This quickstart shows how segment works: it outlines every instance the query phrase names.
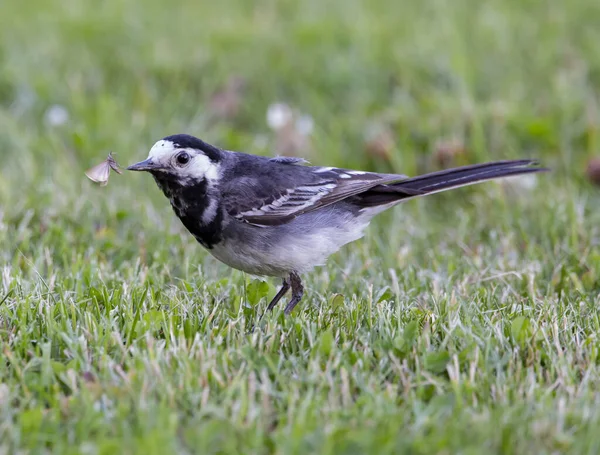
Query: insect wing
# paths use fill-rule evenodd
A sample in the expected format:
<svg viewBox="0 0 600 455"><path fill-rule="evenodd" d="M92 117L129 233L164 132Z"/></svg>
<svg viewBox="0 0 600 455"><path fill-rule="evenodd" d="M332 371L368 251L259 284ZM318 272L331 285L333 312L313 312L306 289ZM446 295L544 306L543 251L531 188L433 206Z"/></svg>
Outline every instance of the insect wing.
<svg viewBox="0 0 600 455"><path fill-rule="evenodd" d="M109 165L111 169L119 174L122 174L122 171L120 169L120 167L112 155L112 152L110 152L106 160Z"/></svg>
<svg viewBox="0 0 600 455"><path fill-rule="evenodd" d="M108 159L90 169L84 173L88 178L94 182L98 183L102 186L107 185L110 173L111 167L112 167Z"/></svg>

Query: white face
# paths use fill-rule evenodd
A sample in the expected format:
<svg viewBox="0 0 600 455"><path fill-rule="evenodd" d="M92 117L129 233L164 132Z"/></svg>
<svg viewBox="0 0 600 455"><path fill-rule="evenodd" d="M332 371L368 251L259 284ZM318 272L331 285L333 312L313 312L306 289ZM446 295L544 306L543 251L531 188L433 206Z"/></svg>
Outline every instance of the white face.
<svg viewBox="0 0 600 455"><path fill-rule="evenodd" d="M217 180L219 173L219 164L213 162L201 151L196 149L176 147L173 142L165 140L160 140L154 144L149 153L148 158L150 159L164 171L176 176L184 182L187 180L198 180L202 179L213 180Z"/></svg>

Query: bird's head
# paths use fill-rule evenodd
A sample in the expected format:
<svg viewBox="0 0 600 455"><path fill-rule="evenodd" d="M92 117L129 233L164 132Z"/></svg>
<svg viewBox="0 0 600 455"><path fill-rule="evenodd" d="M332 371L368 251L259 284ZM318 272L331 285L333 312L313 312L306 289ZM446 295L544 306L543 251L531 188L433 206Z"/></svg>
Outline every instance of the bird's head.
<svg viewBox="0 0 600 455"><path fill-rule="evenodd" d="M166 185L177 185L182 187L193 186L204 181L213 181L218 179L222 153L220 149L190 135L180 134L166 137L154 144L150 151L147 159L132 165L126 169L133 171L149 171L159 183Z"/></svg>

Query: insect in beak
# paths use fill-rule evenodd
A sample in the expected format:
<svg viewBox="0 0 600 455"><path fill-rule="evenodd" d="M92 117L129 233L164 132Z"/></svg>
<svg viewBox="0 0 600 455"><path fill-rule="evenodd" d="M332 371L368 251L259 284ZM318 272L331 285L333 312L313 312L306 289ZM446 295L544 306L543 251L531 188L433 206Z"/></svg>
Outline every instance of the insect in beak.
<svg viewBox="0 0 600 455"><path fill-rule="evenodd" d="M159 166L152 161L153 160L149 158L145 160L134 164L127 167L127 170L134 171L146 171L155 170L159 168Z"/></svg>
<svg viewBox="0 0 600 455"><path fill-rule="evenodd" d="M117 173L122 175L122 172L118 164L112 155L112 152L110 152L106 160L99 164L91 168L85 172L85 175L91 180L96 183L98 183L102 186L106 186L108 182L110 174L111 169Z"/></svg>

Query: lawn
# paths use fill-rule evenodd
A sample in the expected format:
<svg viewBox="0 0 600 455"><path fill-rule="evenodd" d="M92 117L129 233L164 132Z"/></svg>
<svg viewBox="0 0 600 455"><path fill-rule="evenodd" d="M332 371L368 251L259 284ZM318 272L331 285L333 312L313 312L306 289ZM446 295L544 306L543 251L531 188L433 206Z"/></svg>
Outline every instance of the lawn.
<svg viewBox="0 0 600 455"><path fill-rule="evenodd" d="M600 151L600 5L599 1L435 0L404 2L388 0L165 2L157 1L12 0L3 2L0 12L0 301L0 453L164 454L175 453L381 454L600 453L600 190L586 179L586 162ZM297 153L314 163L413 175L449 166L497 159L538 158L552 173L479 185L408 202L376 218L364 239L345 247L324 266L305 276L306 297L291 316L271 313L251 332L280 281L249 276L216 262L182 227L149 175L126 173L100 188L85 178L84 171L113 151L121 165L142 160L156 139L184 131L224 148L260 154ZM274 103L286 103L300 120L298 129L274 131L267 114ZM223 114L223 98L234 106Z"/></svg>

